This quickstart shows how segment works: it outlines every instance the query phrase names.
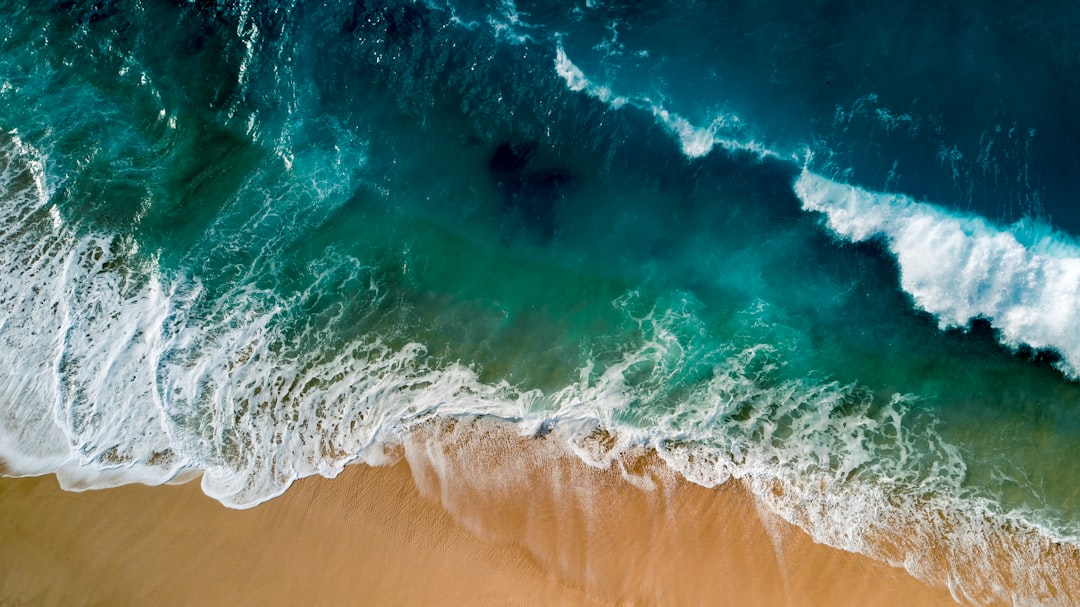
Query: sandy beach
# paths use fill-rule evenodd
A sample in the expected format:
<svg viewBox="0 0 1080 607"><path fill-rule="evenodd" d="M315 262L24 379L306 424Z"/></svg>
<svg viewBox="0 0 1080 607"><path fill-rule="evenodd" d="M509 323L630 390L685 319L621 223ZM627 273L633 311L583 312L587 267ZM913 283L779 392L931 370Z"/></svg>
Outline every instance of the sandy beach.
<svg viewBox="0 0 1080 607"><path fill-rule="evenodd" d="M62 492L53 477L0 480L0 605L649 605L874 606L955 604L945 590L927 587L902 571L854 554L815 544L805 533L759 508L751 494L736 483L710 490L678 479L647 454L607 470L593 469L565 453L553 438L519 438L505 427L485 422L431 424L410 436L387 467L350 466L337 479L309 478L297 483L284 495L247 511L230 510L202 494L197 483L157 487L133 486L81 493Z"/></svg>

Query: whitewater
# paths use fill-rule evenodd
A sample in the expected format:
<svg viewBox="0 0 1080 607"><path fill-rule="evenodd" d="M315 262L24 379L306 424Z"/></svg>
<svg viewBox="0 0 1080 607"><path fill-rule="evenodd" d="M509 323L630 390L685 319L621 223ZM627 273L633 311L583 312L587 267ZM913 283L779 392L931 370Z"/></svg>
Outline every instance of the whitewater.
<svg viewBox="0 0 1080 607"><path fill-rule="evenodd" d="M486 150L495 179L474 198L492 197L493 219L470 216L459 225L419 206L406 186L378 178L389 145L346 124L356 113L308 114L316 96L281 66L304 63L298 13L263 21L246 5L224 12L238 41L235 93L216 115L257 149L251 152L222 135L246 170L215 209L195 218L182 246L97 219L69 198L92 154L80 159L40 125L3 123L0 205L0 287L0 459L8 476L54 474L69 491L199 480L205 493L232 508L250 508L280 495L298 478L339 475L347 464L382 465L410 431L436 418L493 417L514 424L522 436L553 436L592 467L619 466L622 454L645 447L690 481L711 487L738 480L770 509L824 543L904 567L918 578L948 585L956 598L980 603L987 587L1017 603L1067 604L1073 595L1070 551L1080 536L1080 519L1057 506L1068 498L1017 497L1007 491L1021 474L984 461L976 440L945 429L945 412L925 404L939 395L815 369L813 328L818 318L783 310L765 262L738 255L691 258L686 276L726 275L671 287L657 276L683 271L684 258L659 246L648 250L645 271L635 256L609 263L572 239L589 230L536 202L541 195L565 202L598 189L578 166L544 147L515 142L502 170ZM729 162L776 174L798 204L793 243L822 236L842 255L869 250L896 266L895 286L916 320L926 313L945 340L987 330L998 351L986 356L987 377L1020 364L1049 393L1068 393L1080 373L1080 247L1073 237L1036 218L1002 223L909 194L860 186L814 142L778 143L737 112L716 112L701 122L683 117L664 96L624 90L574 63L565 33L550 34L506 1L485 19L471 19L442 6L415 11L464 37L490 31L493 48L529 49L571 100L604 119L648 122L666 133L688 170ZM532 320L531 334L554 333L551 349L489 343L489 334L529 308L506 297L455 293L449 268L464 260L493 283L566 282L566 307ZM124 75L150 88L152 146L181 157L190 143L180 133L200 117L165 102L170 87L126 57ZM844 326L848 299L814 298L832 288L829 275L806 285L807 306L841 311L820 332ZM559 324L561 309L599 318L594 342ZM360 206L375 207L344 236L322 232ZM874 117L885 130L905 129L912 117L881 110ZM155 222L154 191L149 187L132 225ZM632 223L630 212L599 219L604 224ZM514 356L537 377L514 375ZM457 195L452 183L429 190ZM1040 372L1044 362L1056 370L1052 380ZM438 106L419 93L419 107Z"/></svg>

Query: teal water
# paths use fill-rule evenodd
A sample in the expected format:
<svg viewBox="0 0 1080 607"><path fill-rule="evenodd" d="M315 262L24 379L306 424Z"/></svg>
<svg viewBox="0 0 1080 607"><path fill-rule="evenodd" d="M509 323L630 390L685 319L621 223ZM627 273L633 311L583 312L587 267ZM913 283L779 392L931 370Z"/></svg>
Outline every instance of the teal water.
<svg viewBox="0 0 1080 607"><path fill-rule="evenodd" d="M1018 154L1019 139L997 148L978 133L1014 121L1022 134L1056 119L1000 97L988 118L957 111L945 91L906 114L887 111L870 75L830 78L828 96L810 86L812 66L786 62L772 80L710 50L713 44L678 12L640 13L622 6L226 3L117 2L11 6L0 33L1 216L0 333L0 456L13 474L56 473L68 488L163 482L201 472L204 491L228 505L247 508L280 494L299 476L334 475L351 461L373 462L411 426L433 416L491 415L516 422L523 433L555 433L591 463L602 464L621 450L645 444L691 480L709 485L744 478L769 506L827 543L876 555L870 538L891 533L946 542L953 558L980 573L953 572L955 583L991 586L1022 568L1027 552L991 558L1016 527L1041 541L1074 542L1080 529L1077 480L1080 263L1064 202L1054 202L1066 179L1045 151ZM846 32L840 15L781 18L792 36L812 23ZM1034 574L1007 578L1019 596L1044 596L1046 580ZM926 547L913 544L899 561L918 572ZM698 28L722 21L723 9L699 7ZM766 64L777 56L743 46L741 52ZM615 434L614 444L595 445L597 428ZM727 98L719 86L758 82ZM790 108L774 97L778 86L798 102ZM971 30L980 45L996 40Z"/></svg>

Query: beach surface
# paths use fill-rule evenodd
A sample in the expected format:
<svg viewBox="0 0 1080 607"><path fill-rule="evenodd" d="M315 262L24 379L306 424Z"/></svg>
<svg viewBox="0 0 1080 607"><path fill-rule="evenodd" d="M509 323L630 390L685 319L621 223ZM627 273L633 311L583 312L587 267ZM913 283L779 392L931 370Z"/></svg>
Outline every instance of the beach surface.
<svg viewBox="0 0 1080 607"><path fill-rule="evenodd" d="M0 479L0 605L252 605L283 604L448 605L862 605L955 605L946 591L928 587L902 571L857 555L814 543L807 534L759 508L751 494L736 483L710 490L675 477L647 453L602 470L587 466L550 439L518 437L501 425L472 420L429 425L412 434L396 452L397 463L385 466L350 465L337 479L311 478L299 481L284 495L246 511L229 510L203 494L197 483L155 487L137 485L80 493L62 492L53 477Z"/></svg>

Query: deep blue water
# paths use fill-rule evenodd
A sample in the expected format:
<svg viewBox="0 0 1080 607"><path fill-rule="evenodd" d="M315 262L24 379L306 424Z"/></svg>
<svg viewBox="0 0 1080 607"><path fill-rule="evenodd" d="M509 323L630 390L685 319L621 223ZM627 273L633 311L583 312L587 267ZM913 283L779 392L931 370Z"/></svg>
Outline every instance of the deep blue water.
<svg viewBox="0 0 1080 607"><path fill-rule="evenodd" d="M249 507L283 492L298 476L335 474L351 461L374 461L410 427L434 416L494 415L518 423L523 433L556 433L595 464L627 447L650 446L681 474L706 485L744 478L768 506L828 543L919 568L939 543L956 565L955 587L1015 588L1019 597L1071 596L1067 581L1017 573L1047 541L1071 547L1080 530L1079 483L1071 463L1080 457L1080 215L1074 209L1078 88L1077 9L1058 3L764 3L468 2L61 2L8 6L0 32L0 217L0 455L13 474L56 473L68 487L163 482L201 472L205 492L234 507ZM873 547L881 536L909 539L899 556ZM596 456L596 429L618 437Z"/></svg>

